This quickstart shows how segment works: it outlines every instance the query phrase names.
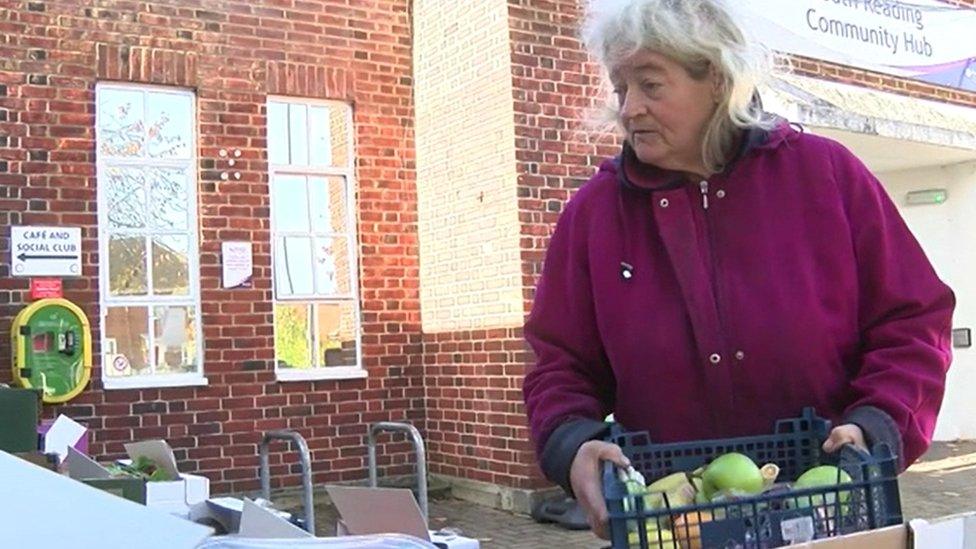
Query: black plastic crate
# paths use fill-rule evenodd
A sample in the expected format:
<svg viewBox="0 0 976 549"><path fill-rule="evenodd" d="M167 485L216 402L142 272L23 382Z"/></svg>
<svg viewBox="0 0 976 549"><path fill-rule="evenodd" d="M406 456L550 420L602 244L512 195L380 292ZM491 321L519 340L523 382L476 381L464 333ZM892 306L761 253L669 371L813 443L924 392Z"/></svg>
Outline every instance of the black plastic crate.
<svg viewBox="0 0 976 549"><path fill-rule="evenodd" d="M811 539L819 539L902 523L896 457L886 445L876 445L870 454L847 445L837 454L824 454L820 447L830 432L830 422L817 416L813 409L807 408L799 418L777 421L773 434L768 435L653 445L647 433L623 433L616 425L609 440L619 445L634 467L649 483L678 471L691 472L727 452L738 452L748 456L759 465L774 463L781 468L777 483L791 482L811 467L827 464L836 465L850 475L852 482L802 490L775 489L756 496L677 507L662 495L663 506L653 509L645 508L644 496L630 495L612 463L604 463L603 480L613 548L678 549L768 549Z"/></svg>

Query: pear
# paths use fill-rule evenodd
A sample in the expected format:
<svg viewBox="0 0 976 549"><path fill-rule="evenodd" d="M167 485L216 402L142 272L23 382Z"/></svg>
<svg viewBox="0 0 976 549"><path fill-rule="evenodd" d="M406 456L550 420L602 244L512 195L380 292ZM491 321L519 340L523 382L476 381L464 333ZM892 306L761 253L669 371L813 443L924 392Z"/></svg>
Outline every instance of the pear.
<svg viewBox="0 0 976 549"><path fill-rule="evenodd" d="M718 457L707 466L702 476L705 496L710 499L718 492L750 494L759 494L763 488L764 478L758 466L747 456L741 453L731 452Z"/></svg>

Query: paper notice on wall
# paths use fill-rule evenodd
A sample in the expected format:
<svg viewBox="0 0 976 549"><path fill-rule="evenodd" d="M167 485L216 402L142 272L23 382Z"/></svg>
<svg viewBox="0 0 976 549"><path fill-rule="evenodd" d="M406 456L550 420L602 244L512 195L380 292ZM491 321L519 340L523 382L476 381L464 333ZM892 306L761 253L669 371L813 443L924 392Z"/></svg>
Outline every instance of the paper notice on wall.
<svg viewBox="0 0 976 549"><path fill-rule="evenodd" d="M253 264L252 242L228 241L222 243L222 287L226 289L235 288L248 288L252 287Z"/></svg>

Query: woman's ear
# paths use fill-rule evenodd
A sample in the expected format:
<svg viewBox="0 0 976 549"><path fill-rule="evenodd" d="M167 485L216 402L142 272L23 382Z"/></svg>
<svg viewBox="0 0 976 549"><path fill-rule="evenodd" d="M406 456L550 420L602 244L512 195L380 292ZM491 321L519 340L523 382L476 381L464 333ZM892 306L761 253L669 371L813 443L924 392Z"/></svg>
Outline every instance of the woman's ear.
<svg viewBox="0 0 976 549"><path fill-rule="evenodd" d="M712 98L714 103L717 104L721 103L726 92L726 79L719 72L713 63L709 67L709 76L712 86Z"/></svg>

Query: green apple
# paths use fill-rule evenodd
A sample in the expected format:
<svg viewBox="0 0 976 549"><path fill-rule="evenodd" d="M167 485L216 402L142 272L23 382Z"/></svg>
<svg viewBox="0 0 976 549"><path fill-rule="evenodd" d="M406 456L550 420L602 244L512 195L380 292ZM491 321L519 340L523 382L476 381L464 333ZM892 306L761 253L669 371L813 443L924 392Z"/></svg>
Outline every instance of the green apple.
<svg viewBox="0 0 976 549"><path fill-rule="evenodd" d="M759 467L748 457L740 453L732 452L718 457L707 466L702 476L702 487L705 495L709 500L719 492L754 494L759 494L763 490L764 479Z"/></svg>
<svg viewBox="0 0 976 549"><path fill-rule="evenodd" d="M850 484L852 480L848 473L838 467L830 465L821 465L810 469L803 473L793 484L794 489L806 489L831 486L842 484ZM832 505L834 501L834 493L796 498L798 506L802 508L812 506ZM849 500L850 491L839 491L839 499L841 503L845 503Z"/></svg>

